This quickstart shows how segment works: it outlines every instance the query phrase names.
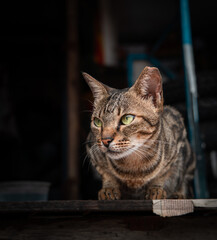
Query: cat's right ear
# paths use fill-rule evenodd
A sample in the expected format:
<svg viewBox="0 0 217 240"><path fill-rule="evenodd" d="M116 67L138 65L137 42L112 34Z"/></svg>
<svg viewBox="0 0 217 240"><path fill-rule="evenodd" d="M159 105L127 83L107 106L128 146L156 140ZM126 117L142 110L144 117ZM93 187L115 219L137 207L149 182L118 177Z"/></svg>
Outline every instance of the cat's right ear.
<svg viewBox="0 0 217 240"><path fill-rule="evenodd" d="M163 96L162 79L161 75L158 69L154 67L145 67L138 78L135 83L129 90L134 92L143 99L151 99L155 107L158 111L162 111L163 109Z"/></svg>
<svg viewBox="0 0 217 240"><path fill-rule="evenodd" d="M94 98L94 99L98 99L103 97L109 95L110 88L98 81L94 78L88 74L84 72L82 72L82 74L84 78L89 86L93 94Z"/></svg>

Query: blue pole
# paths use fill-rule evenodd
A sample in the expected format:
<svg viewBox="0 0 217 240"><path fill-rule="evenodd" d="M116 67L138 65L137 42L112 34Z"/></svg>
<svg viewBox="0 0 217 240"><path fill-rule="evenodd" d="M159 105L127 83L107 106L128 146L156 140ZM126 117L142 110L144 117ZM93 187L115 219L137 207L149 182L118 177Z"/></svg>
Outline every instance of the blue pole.
<svg viewBox="0 0 217 240"><path fill-rule="evenodd" d="M191 144L195 152L197 160L197 164L195 174L195 182L194 180L196 198L207 198L208 196L206 181L206 172L205 161L203 153L201 148L201 144L199 126L198 102L197 99L197 86L195 70L194 58L192 44L191 29L190 20L189 7L188 0L180 0L181 17L182 37L183 50L185 73L185 78L186 92L187 104L188 120Z"/></svg>

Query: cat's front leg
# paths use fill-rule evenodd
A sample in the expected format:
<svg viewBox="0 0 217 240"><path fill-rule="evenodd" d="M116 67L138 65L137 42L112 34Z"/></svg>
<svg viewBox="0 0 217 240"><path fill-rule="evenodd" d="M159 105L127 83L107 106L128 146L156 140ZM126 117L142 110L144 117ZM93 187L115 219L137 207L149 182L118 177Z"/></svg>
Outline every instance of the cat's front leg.
<svg viewBox="0 0 217 240"><path fill-rule="evenodd" d="M102 189L98 192L98 200L117 200L121 199L121 193L119 189L119 186L116 180L111 176L107 174L103 174L102 179L103 185Z"/></svg>
<svg viewBox="0 0 217 240"><path fill-rule="evenodd" d="M151 200L160 199L166 199L167 197L167 193L162 187L158 186L153 186L149 187L146 193L145 199L153 199Z"/></svg>

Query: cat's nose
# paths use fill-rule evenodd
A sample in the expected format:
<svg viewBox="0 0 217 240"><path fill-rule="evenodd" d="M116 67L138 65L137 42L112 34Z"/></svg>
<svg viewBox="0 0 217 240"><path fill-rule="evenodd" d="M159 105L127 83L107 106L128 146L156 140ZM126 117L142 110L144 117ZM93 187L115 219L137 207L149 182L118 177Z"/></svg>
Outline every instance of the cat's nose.
<svg viewBox="0 0 217 240"><path fill-rule="evenodd" d="M113 138L109 137L105 137L107 138L102 138L102 142L105 147L109 147L110 144L113 140Z"/></svg>

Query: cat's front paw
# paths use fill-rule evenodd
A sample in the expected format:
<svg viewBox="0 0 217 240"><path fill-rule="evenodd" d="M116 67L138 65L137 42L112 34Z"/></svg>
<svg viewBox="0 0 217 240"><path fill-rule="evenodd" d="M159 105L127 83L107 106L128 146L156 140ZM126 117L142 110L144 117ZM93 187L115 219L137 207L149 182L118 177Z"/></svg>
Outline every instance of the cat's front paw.
<svg viewBox="0 0 217 240"><path fill-rule="evenodd" d="M153 199L151 200L160 199L165 199L167 198L167 194L165 190L161 188L155 187L151 187L153 188L149 188L145 197L147 199Z"/></svg>
<svg viewBox="0 0 217 240"><path fill-rule="evenodd" d="M98 200L119 200L121 198L121 194L119 189L115 188L105 188L101 189L98 193Z"/></svg>

